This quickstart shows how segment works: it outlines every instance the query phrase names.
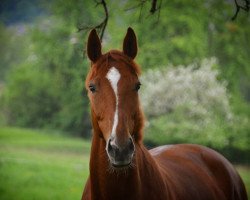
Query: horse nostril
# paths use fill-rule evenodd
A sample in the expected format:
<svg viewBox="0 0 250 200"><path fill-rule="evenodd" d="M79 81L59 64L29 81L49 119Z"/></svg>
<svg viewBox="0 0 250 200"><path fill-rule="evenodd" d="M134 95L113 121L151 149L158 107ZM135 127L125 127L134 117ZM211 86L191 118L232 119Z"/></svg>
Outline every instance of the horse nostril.
<svg viewBox="0 0 250 200"><path fill-rule="evenodd" d="M109 139L108 144L107 150L108 154L112 156L113 157L114 157L119 153L119 149L116 145L112 140L113 139Z"/></svg>
<svg viewBox="0 0 250 200"><path fill-rule="evenodd" d="M108 144L108 146L107 151L110 152L112 151L111 140L112 139L109 139Z"/></svg>

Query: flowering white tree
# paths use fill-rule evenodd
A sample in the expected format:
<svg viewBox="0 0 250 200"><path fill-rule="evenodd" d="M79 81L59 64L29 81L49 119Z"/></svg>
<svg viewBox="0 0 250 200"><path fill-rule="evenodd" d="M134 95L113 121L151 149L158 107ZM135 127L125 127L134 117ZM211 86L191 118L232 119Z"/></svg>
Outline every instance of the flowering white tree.
<svg viewBox="0 0 250 200"><path fill-rule="evenodd" d="M217 62L215 58L205 59L199 64L192 64L188 66L170 66L164 69L150 70L145 73L141 79L142 85L141 98L144 110L148 120L145 137L146 142L153 144L180 143L185 142L202 144L214 147L221 148L230 144L230 139L234 133L230 130L235 120L231 112L229 102L229 96L227 92L225 81L218 80L219 73L217 67Z"/></svg>
<svg viewBox="0 0 250 200"><path fill-rule="evenodd" d="M218 71L216 68L216 58L204 59L200 65L194 64L187 66L188 67L182 66L175 67L171 66L164 69L152 70L147 71L142 77L141 81L143 85L141 96L143 107L148 118L160 116L169 113L174 112L178 107L186 107L186 114L189 116L197 116L208 119L207 117L212 115L215 113L220 114L229 120L232 116L230 110L229 101L229 97L227 93L225 81L218 81Z"/></svg>

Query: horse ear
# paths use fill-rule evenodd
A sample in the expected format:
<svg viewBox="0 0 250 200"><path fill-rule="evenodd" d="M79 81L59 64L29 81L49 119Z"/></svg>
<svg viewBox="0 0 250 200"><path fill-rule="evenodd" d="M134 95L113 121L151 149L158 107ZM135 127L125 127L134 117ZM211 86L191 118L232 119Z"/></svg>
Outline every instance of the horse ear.
<svg viewBox="0 0 250 200"><path fill-rule="evenodd" d="M136 36L133 29L130 26L127 30L127 33L124 39L123 44L123 53L130 57L130 58L134 59L136 57L137 53L137 41Z"/></svg>
<svg viewBox="0 0 250 200"><path fill-rule="evenodd" d="M87 54L89 58L92 62L96 62L101 55L102 55L101 48L101 43L99 38L95 29L92 29L90 33L88 38L87 49Z"/></svg>

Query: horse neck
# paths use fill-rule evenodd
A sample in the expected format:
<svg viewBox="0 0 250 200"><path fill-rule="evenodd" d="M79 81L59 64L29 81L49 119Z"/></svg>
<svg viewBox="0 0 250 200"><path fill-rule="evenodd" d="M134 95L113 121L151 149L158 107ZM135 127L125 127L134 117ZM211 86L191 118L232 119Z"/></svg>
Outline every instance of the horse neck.
<svg viewBox="0 0 250 200"><path fill-rule="evenodd" d="M152 188L152 186L146 184L152 184L151 179L158 177L158 180L161 180L161 176L157 165L154 160L143 145L144 144L136 144L136 151L134 163L134 166L125 170L115 171L111 169L105 149L105 140L99 137L98 133L93 133L92 145L90 163L90 176L92 192L93 199L142 199L142 188Z"/></svg>

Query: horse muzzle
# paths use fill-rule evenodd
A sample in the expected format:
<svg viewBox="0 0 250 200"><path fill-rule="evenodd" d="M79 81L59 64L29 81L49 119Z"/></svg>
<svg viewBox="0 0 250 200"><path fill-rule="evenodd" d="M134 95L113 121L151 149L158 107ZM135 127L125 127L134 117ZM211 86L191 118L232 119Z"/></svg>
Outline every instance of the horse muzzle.
<svg viewBox="0 0 250 200"><path fill-rule="evenodd" d="M117 168L121 168L129 166L132 162L133 157L135 150L135 146L133 141L131 137L129 137L127 141L122 145L117 145L114 138L110 137L112 138L109 138L106 146L106 150L110 161L113 167Z"/></svg>

